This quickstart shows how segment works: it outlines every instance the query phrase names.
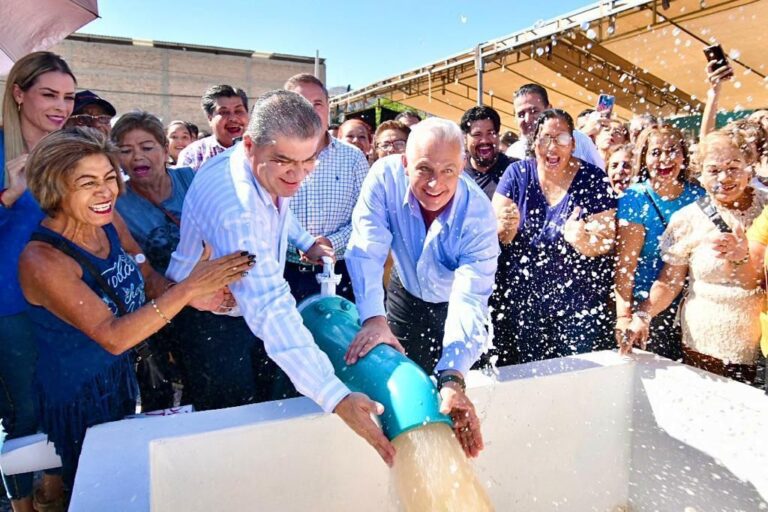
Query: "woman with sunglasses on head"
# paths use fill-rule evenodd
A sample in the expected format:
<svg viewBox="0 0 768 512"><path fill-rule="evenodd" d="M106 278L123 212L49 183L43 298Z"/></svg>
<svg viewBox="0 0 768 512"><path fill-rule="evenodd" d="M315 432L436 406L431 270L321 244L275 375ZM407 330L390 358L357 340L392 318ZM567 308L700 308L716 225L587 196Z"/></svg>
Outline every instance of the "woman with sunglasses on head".
<svg viewBox="0 0 768 512"><path fill-rule="evenodd" d="M668 307L681 291L686 280L690 281L686 297L681 307L681 322L683 341L683 362L717 374L750 383L754 381L761 334L760 315L765 295L761 283L763 272L760 259L751 257L745 233L768 204L768 194L754 189L749 185L752 175L743 150L746 141L742 134L722 130L707 134L699 144L698 158L699 170L698 179L706 191L706 195L681 209L673 215L659 245L664 264L645 301L639 304L628 329L629 341L622 351L628 352L635 346L643 346L649 335L649 322Z"/></svg>
<svg viewBox="0 0 768 512"><path fill-rule="evenodd" d="M497 219L499 240L507 246L499 260L497 282L504 281L504 287L512 292L502 299L493 314L495 324L503 324L504 335L495 337L500 365L521 363L586 352L609 347L611 321L606 303L610 288L613 265L610 254L615 234L614 215L617 200L608 186L605 171L574 157L573 121L569 114L559 109L550 109L541 113L534 126L532 147L535 158L516 162L507 169L501 179L492 200Z"/></svg>
<svg viewBox="0 0 768 512"><path fill-rule="evenodd" d="M26 313L27 306L19 285L18 270L19 257L31 234L44 215L37 202L28 191L25 171L28 155L44 136L63 127L73 109L76 83L75 77L66 62L57 55L49 52L34 52L18 60L7 77L3 105L3 125L0 129L0 248L0 370L0 412L7 440L36 433L38 426L37 396L33 388L35 363L38 354L29 319ZM33 473L26 473L3 478L13 509L17 511L33 511ZM35 502L51 504L63 503L63 489L59 475L45 474L42 488L35 492Z"/></svg>
<svg viewBox="0 0 768 512"><path fill-rule="evenodd" d="M659 248L659 239L669 223L672 214L694 201L705 192L689 181L690 163L687 146L682 132L670 125L656 125L645 129L638 137L635 164L641 182L630 186L618 200L617 271L615 275L616 309L615 341L622 347L627 343L627 330L637 305L647 298L652 284L657 277L662 266ZM675 320L679 301L673 301L667 309L657 316L651 324L648 350L674 360L682 358L680 329Z"/></svg>

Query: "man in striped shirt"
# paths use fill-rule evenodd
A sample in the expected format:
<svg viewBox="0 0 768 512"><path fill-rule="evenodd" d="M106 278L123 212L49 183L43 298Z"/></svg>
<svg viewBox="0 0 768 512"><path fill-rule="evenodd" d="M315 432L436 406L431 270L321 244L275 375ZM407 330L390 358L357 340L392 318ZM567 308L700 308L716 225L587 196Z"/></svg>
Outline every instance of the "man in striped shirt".
<svg viewBox="0 0 768 512"><path fill-rule="evenodd" d="M338 379L328 358L317 346L302 321L283 275L287 246L290 240L311 262L333 253L326 238L312 236L300 227L289 208L289 198L297 192L303 180L314 168L318 141L327 131L310 104L298 94L286 91L272 91L257 98L243 141L202 168L187 193L182 214L181 239L167 272L170 279L181 280L190 273L202 251L204 242L212 246L214 256L244 250L256 256L255 264L245 277L230 287L241 312L255 337L254 342L264 344L269 355L286 373L299 392L314 400L327 412L335 412L356 432L374 447L389 465L393 462L394 448L370 417L371 413L381 414L383 407L363 394L353 393Z"/></svg>
<svg viewBox="0 0 768 512"><path fill-rule="evenodd" d="M199 170L204 162L231 147L238 138L242 137L249 120L248 111L248 99L246 93L241 89L227 85L215 85L206 90L201 99L201 106L209 122L212 135L191 143L180 152L177 161L177 167L190 167L195 171Z"/></svg>
<svg viewBox="0 0 768 512"><path fill-rule="evenodd" d="M284 88L302 95L312 104L322 123L324 135L317 146L317 165L311 176L303 182L298 192L291 202L291 209L302 227L314 236L325 236L331 241L337 260L335 271L343 277L337 289L338 294L350 300L354 299L351 284L344 259L344 255L351 232L351 215L369 168L366 156L358 148L334 138L328 132L329 114L328 93L322 82L312 75L300 74L292 77L287 81ZM315 277L322 269L310 266L301 260L295 246L289 244L285 277L297 302L319 291Z"/></svg>

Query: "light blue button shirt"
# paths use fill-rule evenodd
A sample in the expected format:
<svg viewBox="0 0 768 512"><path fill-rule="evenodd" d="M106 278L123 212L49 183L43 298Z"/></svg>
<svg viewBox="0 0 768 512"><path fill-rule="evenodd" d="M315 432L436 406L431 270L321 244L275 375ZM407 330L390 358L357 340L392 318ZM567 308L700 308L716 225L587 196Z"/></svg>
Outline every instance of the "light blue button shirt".
<svg viewBox="0 0 768 512"><path fill-rule="evenodd" d="M255 264L245 277L229 286L244 317L252 332L264 342L267 353L287 374L298 391L312 399L329 413L349 393L349 389L336 377L329 359L315 344L311 334L304 326L286 281L283 276L288 241L306 252L314 242L314 238L302 229L291 212L286 198L274 202L269 193L256 181L241 143L205 164L195 177L187 193L182 212L180 242L171 259L167 274L174 281L182 280L190 274L202 253L203 241L212 246L214 258L240 251L247 251L256 256Z"/></svg>
<svg viewBox="0 0 768 512"><path fill-rule="evenodd" d="M488 300L493 288L498 256L500 252L496 229L496 219L489 199L473 181L462 174L459 179L455 195L450 205L426 228L419 204L411 192L400 155L393 155L376 161L363 183L360 198L353 212L351 237L346 254L347 267L351 278L361 322L371 317L385 315L383 280L384 264L391 247L396 268L403 285L408 292L426 302L435 303L449 302L442 355L435 370L455 369L465 374L485 349L488 339Z"/></svg>

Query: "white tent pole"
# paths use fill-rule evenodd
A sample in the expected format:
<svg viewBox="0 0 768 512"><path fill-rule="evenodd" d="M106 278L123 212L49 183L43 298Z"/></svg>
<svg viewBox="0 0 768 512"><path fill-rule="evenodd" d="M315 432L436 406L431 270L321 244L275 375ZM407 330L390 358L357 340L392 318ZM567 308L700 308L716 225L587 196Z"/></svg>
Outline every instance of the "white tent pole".
<svg viewBox="0 0 768 512"><path fill-rule="evenodd" d="M481 44L477 44L475 48L475 68L477 76L477 105L482 107L483 103L483 75L484 69L482 57Z"/></svg>

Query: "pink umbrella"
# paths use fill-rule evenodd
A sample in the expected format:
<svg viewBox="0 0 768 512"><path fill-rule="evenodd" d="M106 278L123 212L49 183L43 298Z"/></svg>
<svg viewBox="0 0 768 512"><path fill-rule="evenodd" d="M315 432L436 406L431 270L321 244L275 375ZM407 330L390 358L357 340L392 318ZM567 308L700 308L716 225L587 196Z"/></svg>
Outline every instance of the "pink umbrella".
<svg viewBox="0 0 768 512"><path fill-rule="evenodd" d="M0 75L6 75L10 70L14 62L30 52L48 49L76 30L98 17L97 0L0 0Z"/></svg>

